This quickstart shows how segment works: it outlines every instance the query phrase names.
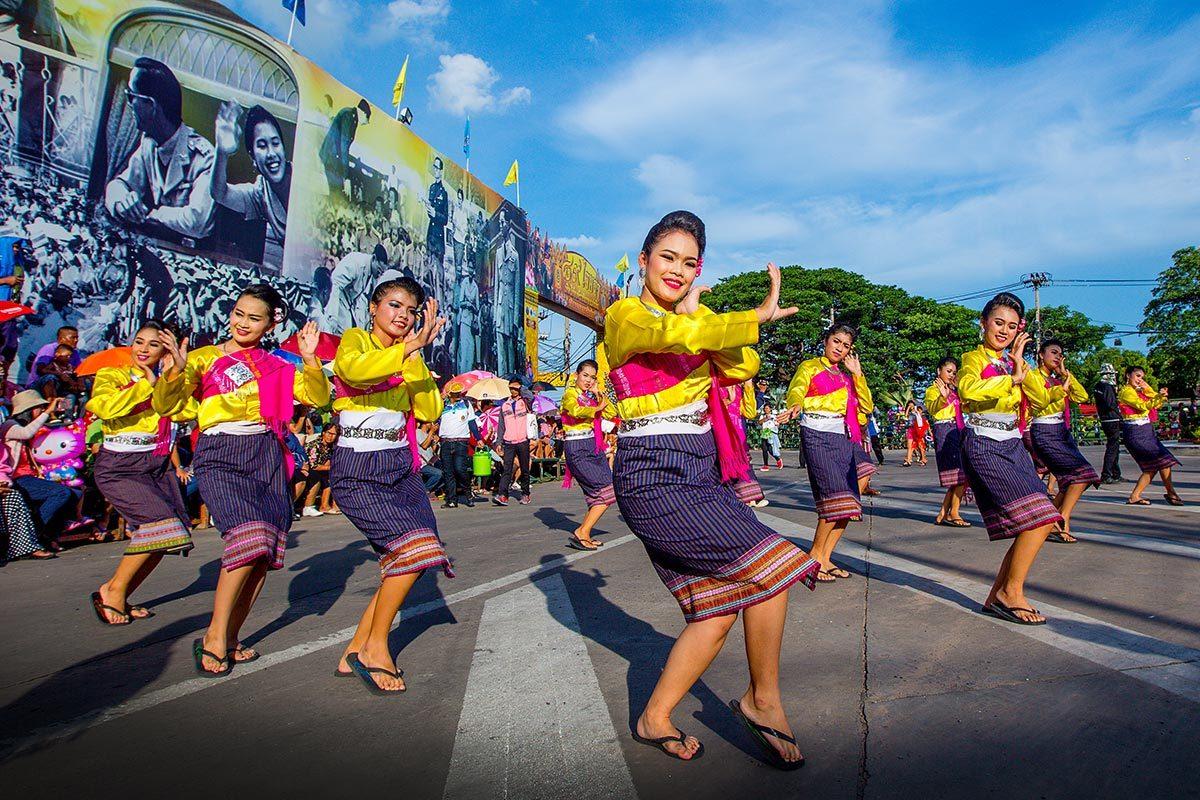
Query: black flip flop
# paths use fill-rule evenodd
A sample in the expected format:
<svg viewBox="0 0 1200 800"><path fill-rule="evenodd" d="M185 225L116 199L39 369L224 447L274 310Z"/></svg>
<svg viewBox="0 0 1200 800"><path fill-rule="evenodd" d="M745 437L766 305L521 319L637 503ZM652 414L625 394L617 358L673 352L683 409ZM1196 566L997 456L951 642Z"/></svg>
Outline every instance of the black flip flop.
<svg viewBox="0 0 1200 800"><path fill-rule="evenodd" d="M698 747L694 755L688 759L683 758L665 747L666 743L677 742L686 747L685 741L688 735L681 730L678 736L670 736L654 739L645 738L632 731L632 737L637 742L658 749L665 754L677 760L686 762L695 761L702 757L704 750L703 743L698 743Z"/></svg>
<svg viewBox="0 0 1200 800"><path fill-rule="evenodd" d="M133 620L132 616L126 612L104 604L99 592L93 592L90 598L92 607L97 617L101 623L107 626L122 626L131 624ZM109 611L124 618L125 619L114 622L107 619L103 611Z"/></svg>
<svg viewBox="0 0 1200 800"><path fill-rule="evenodd" d="M599 545L588 547L582 540L575 536L571 536L568 541L567 546L582 551L591 552L599 549Z"/></svg>
<svg viewBox="0 0 1200 800"><path fill-rule="evenodd" d="M251 663L257 660L261 657L261 653L255 651L253 657L240 660L236 660L231 656L238 651L253 650L253 648L247 648L243 645L239 643L237 647L229 649L227 653L227 657L231 664L246 664Z"/></svg>
<svg viewBox="0 0 1200 800"><path fill-rule="evenodd" d="M737 700L731 700L728 704L736 716L753 736L768 756L767 762L778 769L785 771L791 771L804 767L805 761L803 755L798 761L790 762L782 758L778 751L767 739L768 735L796 746L795 738L781 731L754 722L745 714Z"/></svg>
<svg viewBox="0 0 1200 800"><path fill-rule="evenodd" d="M196 671L203 676L209 678L216 678L223 677L229 674L232 668L227 658L221 658L216 654L203 649L203 638L198 638L193 641L193 654ZM203 657L206 656L225 666L223 670L216 672L206 670L203 666Z"/></svg>
<svg viewBox="0 0 1200 800"><path fill-rule="evenodd" d="M156 615L154 612L143 606L127 605L126 610L126 614L132 619L148 619ZM133 611L135 610L140 610L146 612L144 616L134 616Z"/></svg>
<svg viewBox="0 0 1200 800"><path fill-rule="evenodd" d="M952 527L964 528L968 528L972 527L972 524L964 519L960 518L951 518L950 521Z"/></svg>
<svg viewBox="0 0 1200 800"><path fill-rule="evenodd" d="M1009 607L1000 601L996 600L991 603L991 612L998 618L1015 624L1029 626L1038 626L1046 624L1046 620L1038 621L1029 621L1021 618L1014 612L1021 611L1028 613L1039 613L1032 609L1028 608Z"/></svg>
<svg viewBox="0 0 1200 800"><path fill-rule="evenodd" d="M826 584L836 582L836 577L829 572L825 570L818 570L816 581L816 583L822 584ZM829 576L829 580L821 580L819 576L824 575Z"/></svg>
<svg viewBox="0 0 1200 800"><path fill-rule="evenodd" d="M370 691L375 694L391 696L403 694L407 688L389 691L380 688L373 678L373 674L383 674L398 679L403 677L403 670L392 671L381 667L368 667L359 659L357 653L352 653L347 655L347 660L355 674L359 676Z"/></svg>
<svg viewBox="0 0 1200 800"><path fill-rule="evenodd" d="M847 579L853 576L851 573L843 568L836 567L826 571L826 573L838 579Z"/></svg>
<svg viewBox="0 0 1200 800"><path fill-rule="evenodd" d="M347 672L344 672L339 669L335 668L333 672L335 677L342 678L355 677L356 673L352 670Z"/></svg>
<svg viewBox="0 0 1200 800"><path fill-rule="evenodd" d="M1176 506L1184 506L1185 502L1177 495L1164 494L1164 497L1169 505Z"/></svg>
<svg viewBox="0 0 1200 800"><path fill-rule="evenodd" d="M1070 539L1065 538L1062 531L1052 531L1047 537L1047 541L1058 543L1067 544L1076 543L1078 540L1074 538Z"/></svg>
<svg viewBox="0 0 1200 800"><path fill-rule="evenodd" d="M1135 501L1131 500L1127 500L1125 504L1130 505L1147 506L1151 506L1151 501L1144 498L1140 498L1139 500Z"/></svg>

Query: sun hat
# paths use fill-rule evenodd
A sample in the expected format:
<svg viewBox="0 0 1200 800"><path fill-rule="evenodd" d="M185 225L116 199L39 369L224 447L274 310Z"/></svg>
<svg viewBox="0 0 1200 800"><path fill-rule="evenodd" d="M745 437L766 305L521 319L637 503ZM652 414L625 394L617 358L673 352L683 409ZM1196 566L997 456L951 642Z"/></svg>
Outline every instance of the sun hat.
<svg viewBox="0 0 1200 800"><path fill-rule="evenodd" d="M13 409L12 413L14 416L30 409L42 406L48 405L48 401L36 389L29 389L17 393L13 398Z"/></svg>

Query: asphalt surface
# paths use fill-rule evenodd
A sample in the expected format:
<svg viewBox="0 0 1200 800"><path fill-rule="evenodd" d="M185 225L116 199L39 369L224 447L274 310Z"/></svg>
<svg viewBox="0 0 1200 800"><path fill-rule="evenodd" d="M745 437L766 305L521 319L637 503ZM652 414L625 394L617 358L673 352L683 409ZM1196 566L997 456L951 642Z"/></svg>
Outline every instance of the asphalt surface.
<svg viewBox="0 0 1200 800"><path fill-rule="evenodd" d="M1079 545L1046 545L1032 572L1027 594L1051 620L1044 628L1017 627L977 613L1006 545L988 542L974 506L963 510L976 527L962 530L931 525L941 495L934 466L901 468L895 452L874 484L884 492L847 534L839 559L854 577L792 594L781 669L787 707L807 764L791 774L767 767L725 704L746 690L746 668L740 627L677 713L676 724L705 743L703 759L684 764L634 742L629 734L683 619L614 508L600 523L603 550L583 555L564 546L584 510L581 493L546 483L535 487L533 505L437 511L458 577L426 575L418 582L391 639L409 688L403 696L373 696L357 679L333 677L332 669L379 577L369 546L341 516L296 523L284 571L272 574L244 633L265 657L216 681L196 676L189 648L208 620L221 547L214 531L199 532L192 556L166 560L135 598L157 615L124 627L100 627L87 597L112 571L123 545L88 545L51 562L18 562L0 569L0 782L6 797L296 798L380 794L410 798L728 798L737 796L849 798L1200 798L1200 450L1184 450L1176 481L1189 506L1172 509L1152 490L1153 507L1124 506L1129 484L1089 492L1074 516ZM763 520L807 546L814 519L806 476L789 452L785 469L759 474L771 501Z"/></svg>

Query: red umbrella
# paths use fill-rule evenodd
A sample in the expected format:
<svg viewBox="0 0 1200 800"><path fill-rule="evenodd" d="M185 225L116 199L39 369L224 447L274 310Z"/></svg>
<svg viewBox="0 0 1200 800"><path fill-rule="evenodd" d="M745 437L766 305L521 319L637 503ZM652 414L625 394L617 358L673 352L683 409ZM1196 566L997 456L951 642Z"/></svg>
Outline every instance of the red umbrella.
<svg viewBox="0 0 1200 800"><path fill-rule="evenodd" d="M335 358L340 341L340 336L320 331L318 345L316 349L316 357L322 361L331 361ZM299 356L298 334L293 334L280 345L280 349Z"/></svg>
<svg viewBox="0 0 1200 800"><path fill-rule="evenodd" d="M100 369L108 367L126 367L132 365L133 359L130 346L122 346L101 351L88 356L83 359L75 371L78 376L95 375Z"/></svg>
<svg viewBox="0 0 1200 800"><path fill-rule="evenodd" d="M468 391L473 386L482 379L495 377L492 373L482 370L474 370L454 377L445 383L443 387L443 394L447 394L449 386L454 383L458 383L464 392Z"/></svg>
<svg viewBox="0 0 1200 800"><path fill-rule="evenodd" d="M0 323L10 321L22 316L35 313L33 309L17 303L8 301L0 301Z"/></svg>

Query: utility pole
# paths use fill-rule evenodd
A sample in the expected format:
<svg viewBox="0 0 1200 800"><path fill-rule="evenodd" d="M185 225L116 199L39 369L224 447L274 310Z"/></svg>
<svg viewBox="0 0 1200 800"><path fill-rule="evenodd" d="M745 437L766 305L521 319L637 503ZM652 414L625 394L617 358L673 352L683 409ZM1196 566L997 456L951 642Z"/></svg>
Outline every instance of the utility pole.
<svg viewBox="0 0 1200 800"><path fill-rule="evenodd" d="M832 328L836 322L836 318L835 311L836 313L835 303L831 302L831 305L829 309L828 328Z"/></svg>
<svg viewBox="0 0 1200 800"><path fill-rule="evenodd" d="M568 363L571 357L571 323L569 319L564 318L564 339L563 374L566 375L569 371L571 365Z"/></svg>
<svg viewBox="0 0 1200 800"><path fill-rule="evenodd" d="M1032 286L1034 291L1035 315L1035 347L1040 350L1042 335L1042 330L1040 310L1040 290L1041 286L1052 282L1052 277L1049 273L1041 272L1036 272L1022 276L1022 283Z"/></svg>

